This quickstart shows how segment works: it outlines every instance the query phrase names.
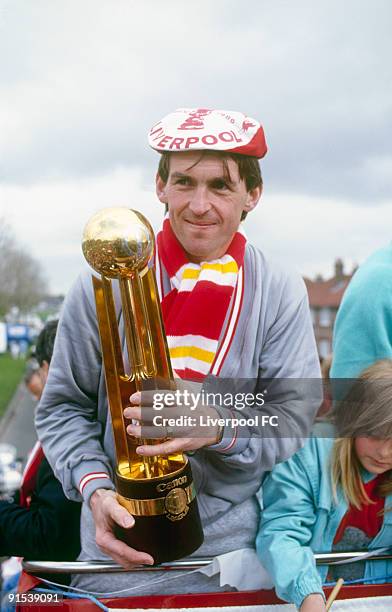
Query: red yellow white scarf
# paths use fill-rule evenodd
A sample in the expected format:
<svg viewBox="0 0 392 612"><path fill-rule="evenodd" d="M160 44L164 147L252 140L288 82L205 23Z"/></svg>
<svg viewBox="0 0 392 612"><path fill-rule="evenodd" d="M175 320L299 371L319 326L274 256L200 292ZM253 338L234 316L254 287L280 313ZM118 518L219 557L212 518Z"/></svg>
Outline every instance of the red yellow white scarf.
<svg viewBox="0 0 392 612"><path fill-rule="evenodd" d="M201 380L210 373L218 374L228 350L239 315L243 291L243 267L246 239L241 231L236 232L224 256L218 259L198 264L189 262L184 250L178 241L171 227L169 218L165 217L163 228L157 235L157 268L164 267L170 278L171 291L162 298L162 310L173 369L179 377L195 380ZM218 349L218 344L229 309L229 318L226 328L226 333Z"/></svg>

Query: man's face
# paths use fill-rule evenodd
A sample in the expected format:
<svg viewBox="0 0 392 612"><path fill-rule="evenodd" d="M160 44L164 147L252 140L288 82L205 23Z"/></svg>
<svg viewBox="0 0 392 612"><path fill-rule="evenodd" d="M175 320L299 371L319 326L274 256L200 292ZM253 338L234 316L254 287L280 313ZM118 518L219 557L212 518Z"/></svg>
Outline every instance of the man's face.
<svg viewBox="0 0 392 612"><path fill-rule="evenodd" d="M47 380L48 372L49 365L45 360L35 373L33 373L28 383L26 384L27 388L36 400L40 401Z"/></svg>
<svg viewBox="0 0 392 612"><path fill-rule="evenodd" d="M234 160L226 158L228 171L226 173L221 156L208 154L201 158L201 153L197 151L176 153L170 156L170 170L166 185L158 175L156 185L158 198L168 206L172 229L192 262L198 263L219 258L225 253L239 225L242 211L248 212L256 206L261 194L261 188L258 187L248 192L244 181L240 179L237 165Z"/></svg>
<svg viewBox="0 0 392 612"><path fill-rule="evenodd" d="M42 380L38 371L32 374L28 383L26 384L27 388L34 398L34 399L39 400L41 397L43 391L44 385Z"/></svg>

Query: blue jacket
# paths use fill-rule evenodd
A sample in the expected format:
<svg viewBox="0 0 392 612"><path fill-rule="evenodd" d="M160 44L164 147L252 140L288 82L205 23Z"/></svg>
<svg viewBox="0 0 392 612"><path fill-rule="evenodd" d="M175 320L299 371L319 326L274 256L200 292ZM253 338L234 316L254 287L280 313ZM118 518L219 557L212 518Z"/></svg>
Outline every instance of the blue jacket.
<svg viewBox="0 0 392 612"><path fill-rule="evenodd" d="M334 439L330 437L321 437L321 435L331 435L331 430L327 430L324 434L318 432L318 437L312 437L300 451L287 461L276 466L266 479L259 493L259 501L263 507L261 521L256 541L256 548L260 559L273 580L278 596L287 601L292 602L299 608L304 598L311 593L322 593L322 583L327 578L328 566L315 566L313 552L331 552L334 538L340 523L348 508L341 492L338 493L337 503L333 501L330 472L330 460ZM392 511L385 513L381 530L371 542L368 548L376 548L392 545ZM392 574L392 561L367 561L365 567L365 581ZM363 478L365 482L369 481L374 475L364 471ZM385 507L392 505L392 494L386 498Z"/></svg>
<svg viewBox="0 0 392 612"><path fill-rule="evenodd" d="M377 251L371 255L355 274L345 293L338 312L334 328L333 351L333 361L331 371L331 378L356 378L362 370L381 359L392 359L392 244L387 247Z"/></svg>

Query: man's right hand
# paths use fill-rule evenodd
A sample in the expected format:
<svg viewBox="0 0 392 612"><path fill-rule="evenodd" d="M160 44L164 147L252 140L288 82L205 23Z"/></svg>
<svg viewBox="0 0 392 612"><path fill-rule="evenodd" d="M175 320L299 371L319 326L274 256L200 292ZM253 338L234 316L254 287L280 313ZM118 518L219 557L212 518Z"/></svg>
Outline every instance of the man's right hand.
<svg viewBox="0 0 392 612"><path fill-rule="evenodd" d="M325 612L326 606L324 599L322 595L318 593L312 593L304 599L300 608L300 612Z"/></svg>
<svg viewBox="0 0 392 612"><path fill-rule="evenodd" d="M134 519L125 508L118 503L115 492L108 489L97 489L92 495L90 499L90 506L93 516L96 528L96 543L101 550L115 561L127 569L131 569L137 565L146 564L151 566L154 562L152 557L146 553L134 550L116 538L113 532L113 527L115 523L124 528L131 528L135 523Z"/></svg>

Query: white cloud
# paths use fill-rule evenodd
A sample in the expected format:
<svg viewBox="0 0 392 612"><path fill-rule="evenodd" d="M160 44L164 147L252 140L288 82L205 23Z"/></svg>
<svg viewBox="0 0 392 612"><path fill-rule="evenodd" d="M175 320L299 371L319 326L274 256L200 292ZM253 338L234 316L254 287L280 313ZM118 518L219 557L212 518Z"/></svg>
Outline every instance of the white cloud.
<svg viewBox="0 0 392 612"><path fill-rule="evenodd" d="M154 227L159 227L162 205L157 201L154 193L143 188L141 170L119 168L107 175L70 181L48 181L30 186L0 186L0 213L13 228L19 242L36 258L42 263L49 279L52 291L66 291L84 264L83 256L80 247L83 229L88 220L96 211L109 206L123 206L144 210Z"/></svg>
<svg viewBox="0 0 392 612"><path fill-rule="evenodd" d="M262 164L266 191L264 202L247 227L251 238L279 258L298 267L305 274L328 273L336 255L353 262L361 261L374 249L391 240L391 132L392 104L389 84L392 79L390 24L392 13L390 0L326 0L321 2L280 0L200 0L192 6L181 0L158 1L114 0L0 0L0 214L4 213L20 239L45 265L54 291L67 289L82 263L79 245L82 228L90 213L105 206L122 204L141 208L157 224L160 210L152 189L157 156L146 145L146 131L163 114L177 107L199 105L242 110L263 120L270 151Z"/></svg>
<svg viewBox="0 0 392 612"><path fill-rule="evenodd" d="M100 209L110 206L125 206L140 210L151 222L156 231L160 226L164 209L156 197L152 180L146 185L141 168L119 168L106 175L70 181L56 181L39 183L31 186L0 186L0 212L13 227L19 241L43 264L53 292L66 292L84 264L80 246L83 229L90 216ZM335 257L340 256L351 266L362 261L374 250L390 242L392 222L392 201L376 208L356 207L350 202L335 199L300 197L287 194L269 194L267 185L266 194L257 208L249 216L244 226L249 239L270 256L306 275L313 276L320 272L327 276L331 274Z"/></svg>
<svg viewBox="0 0 392 612"><path fill-rule="evenodd" d="M107 173L119 165L134 165L140 163L152 170L152 162L146 148L146 129L170 109L180 106L207 105L224 108L240 108L264 121L270 146L270 184L274 190L339 196L360 203L390 196L390 180L368 172L359 189L357 177L368 158L390 156L391 95L388 85L392 77L390 29L392 10L389 0L378 0L372 5L365 0L328 1L317 3L306 0L295 2L250 0L244 5L237 0L201 0L191 9L180 0L166 2L126 0L67 0L38 0L33 3L16 0L5 4L0 42L1 81L0 86L0 173L9 183L32 182L45 178L81 176Z"/></svg>
<svg viewBox="0 0 392 612"><path fill-rule="evenodd" d="M278 195L271 195L260 206L256 223L250 225L249 236L254 243L287 265L295 266L302 274L313 277L320 273L327 277L333 276L333 261L338 257L343 259L349 272L355 264L362 263L373 251L390 243L392 239L392 196L389 202L377 207L356 207L352 202L328 198L317 198L294 196L282 193Z"/></svg>

